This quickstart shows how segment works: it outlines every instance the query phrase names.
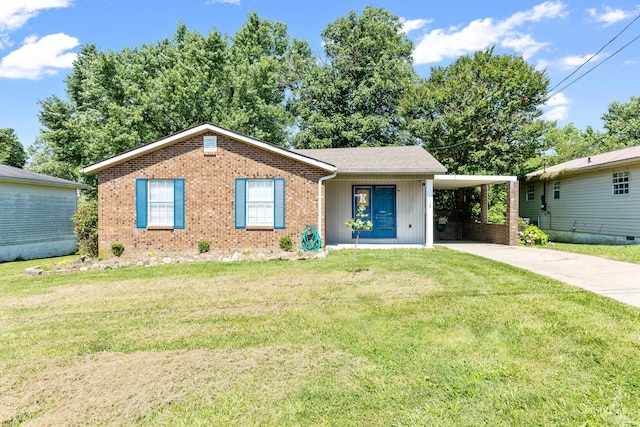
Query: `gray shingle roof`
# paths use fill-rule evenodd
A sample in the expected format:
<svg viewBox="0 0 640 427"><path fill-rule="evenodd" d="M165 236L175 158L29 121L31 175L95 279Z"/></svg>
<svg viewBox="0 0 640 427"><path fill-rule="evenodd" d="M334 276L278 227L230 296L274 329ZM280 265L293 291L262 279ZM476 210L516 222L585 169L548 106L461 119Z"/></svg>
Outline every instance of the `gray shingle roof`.
<svg viewBox="0 0 640 427"><path fill-rule="evenodd" d="M88 186L72 181L37 173L6 165L0 165L0 181L21 182L34 183L53 186L71 187L78 188L89 188Z"/></svg>
<svg viewBox="0 0 640 427"><path fill-rule="evenodd" d="M418 146L387 146L383 147L330 148L326 149L308 149L292 150L295 152L336 166L339 173L446 173L447 169L422 147Z"/></svg>
<svg viewBox="0 0 640 427"><path fill-rule="evenodd" d="M546 173L550 173L554 174L563 172L568 173L576 171L583 171L621 163L640 162L640 145L638 146L630 147L609 152L575 159L562 163L548 167L544 170L540 170L527 174L527 178L532 178Z"/></svg>

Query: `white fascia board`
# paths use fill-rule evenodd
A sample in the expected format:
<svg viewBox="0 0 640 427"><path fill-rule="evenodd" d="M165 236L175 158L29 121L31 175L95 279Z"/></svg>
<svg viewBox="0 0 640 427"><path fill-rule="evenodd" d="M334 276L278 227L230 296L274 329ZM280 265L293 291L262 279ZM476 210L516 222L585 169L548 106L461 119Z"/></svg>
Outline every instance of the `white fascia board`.
<svg viewBox="0 0 640 427"><path fill-rule="evenodd" d="M210 124L203 124L140 147L86 167L82 169L82 173L94 173L123 162L160 149L166 146L191 136L208 130L243 142L256 147L314 166L327 171L334 172L337 168L332 165L304 156L259 140Z"/></svg>

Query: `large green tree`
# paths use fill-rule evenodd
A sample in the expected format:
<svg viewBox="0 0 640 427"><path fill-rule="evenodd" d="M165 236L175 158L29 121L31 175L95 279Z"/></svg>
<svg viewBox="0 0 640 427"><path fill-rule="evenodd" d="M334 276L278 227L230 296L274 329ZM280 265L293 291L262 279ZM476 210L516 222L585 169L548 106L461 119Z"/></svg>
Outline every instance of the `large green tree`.
<svg viewBox="0 0 640 427"><path fill-rule="evenodd" d="M203 122L210 122L278 144L286 144L287 132L294 120L286 108L285 97L298 83L295 79L300 77L294 68L311 62L311 51L305 43L288 37L285 25L259 18L254 12L231 40L214 29L204 36L179 24L173 38L140 47L126 48L119 52L103 51L92 45L83 46L67 79L67 100L53 96L41 102L40 121L44 127L33 151L35 169L55 174L75 174L77 179L92 184L94 178L76 176L81 167Z"/></svg>
<svg viewBox="0 0 640 427"><path fill-rule="evenodd" d="M601 117L604 120L605 136L606 145L611 149L622 148L640 144L640 97L631 97L629 103L621 103L615 100L609 104L607 112Z"/></svg>
<svg viewBox="0 0 640 427"><path fill-rule="evenodd" d="M8 165L19 168L23 168L27 160L27 156L23 147L13 129L9 128L0 129L0 164Z"/></svg>
<svg viewBox="0 0 640 427"><path fill-rule="evenodd" d="M329 24L322 33L325 56L319 65L310 68L299 89L295 91L292 104L299 117L294 144L300 148L322 148L390 145L406 143L409 139L402 129L397 114L397 106L404 93L418 81L412 62L412 43L401 30L402 24L396 16L383 9L366 6L361 15L353 11Z"/></svg>
<svg viewBox="0 0 640 427"><path fill-rule="evenodd" d="M403 100L401 111L408 128L436 158L448 168L449 173L478 174L518 175L522 173L524 161L534 156L541 147L540 138L545 128L545 122L539 119L542 113L540 106L544 103L548 84L547 77L519 56L495 54L491 48L471 55L461 57L448 66L432 68L430 76L420 85L409 91Z"/></svg>

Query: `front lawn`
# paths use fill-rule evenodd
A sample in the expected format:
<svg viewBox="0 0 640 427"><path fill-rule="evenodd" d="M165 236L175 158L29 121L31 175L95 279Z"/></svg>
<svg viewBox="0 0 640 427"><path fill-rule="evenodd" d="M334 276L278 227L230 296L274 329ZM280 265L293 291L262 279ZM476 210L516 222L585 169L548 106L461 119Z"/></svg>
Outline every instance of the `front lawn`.
<svg viewBox="0 0 640 427"><path fill-rule="evenodd" d="M640 245L600 245L582 244L560 243L554 243L553 246L548 245L544 247L564 251L603 257L615 260L633 263L640 264Z"/></svg>
<svg viewBox="0 0 640 427"><path fill-rule="evenodd" d="M230 425L443 426L640 425L640 310L516 268L443 248L428 250L359 251L355 278L351 278L352 251L333 252L327 259L246 263L204 263L138 267L24 278L20 269L35 262L0 264L0 421L9 427L33 421L39 425Z"/></svg>

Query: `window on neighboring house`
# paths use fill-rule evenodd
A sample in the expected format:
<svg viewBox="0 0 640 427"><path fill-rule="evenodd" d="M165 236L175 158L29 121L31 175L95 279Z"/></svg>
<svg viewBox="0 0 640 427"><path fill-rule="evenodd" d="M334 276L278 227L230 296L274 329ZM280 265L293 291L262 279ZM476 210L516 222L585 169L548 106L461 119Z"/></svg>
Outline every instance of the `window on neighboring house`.
<svg viewBox="0 0 640 427"><path fill-rule="evenodd" d="M217 150L217 136L204 136L204 153L215 153Z"/></svg>
<svg viewBox="0 0 640 427"><path fill-rule="evenodd" d="M535 198L535 186L533 185L529 185L527 186L526 197L526 201L533 201Z"/></svg>
<svg viewBox="0 0 640 427"><path fill-rule="evenodd" d="M255 179L237 178L235 186L235 228L242 228L263 227L278 228L285 228L284 184L285 180L281 178L269 179Z"/></svg>
<svg viewBox="0 0 640 427"><path fill-rule="evenodd" d="M159 227L184 228L184 179L176 179L150 180L142 178L136 180L136 228Z"/></svg>
<svg viewBox="0 0 640 427"><path fill-rule="evenodd" d="M629 172L627 171L621 172L613 173L613 195L628 194L629 192Z"/></svg>
<svg viewBox="0 0 640 427"><path fill-rule="evenodd" d="M553 196L555 200L560 199L560 182L554 182L553 187L554 193L553 191Z"/></svg>

